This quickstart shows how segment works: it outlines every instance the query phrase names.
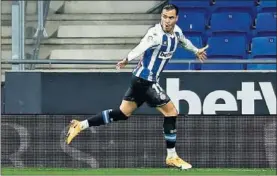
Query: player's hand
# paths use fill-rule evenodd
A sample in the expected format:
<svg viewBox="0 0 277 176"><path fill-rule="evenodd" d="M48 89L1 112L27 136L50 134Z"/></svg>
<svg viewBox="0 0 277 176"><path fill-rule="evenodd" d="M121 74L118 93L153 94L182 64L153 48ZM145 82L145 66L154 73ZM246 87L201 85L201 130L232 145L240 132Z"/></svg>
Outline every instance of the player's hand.
<svg viewBox="0 0 277 176"><path fill-rule="evenodd" d="M207 59L206 49L210 46L206 45L205 47L199 49L197 53L196 54L197 58L202 62L206 59Z"/></svg>
<svg viewBox="0 0 277 176"><path fill-rule="evenodd" d="M128 60L126 59L124 59L120 61L116 64L116 69L118 70L125 67L128 63Z"/></svg>

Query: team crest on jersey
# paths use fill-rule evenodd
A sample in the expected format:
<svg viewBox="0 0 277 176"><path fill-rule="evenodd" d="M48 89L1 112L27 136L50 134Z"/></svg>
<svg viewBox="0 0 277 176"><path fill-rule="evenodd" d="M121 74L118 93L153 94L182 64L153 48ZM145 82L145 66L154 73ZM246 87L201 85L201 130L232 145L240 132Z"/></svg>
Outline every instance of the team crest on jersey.
<svg viewBox="0 0 277 176"><path fill-rule="evenodd" d="M153 39L152 35L151 37L150 35L147 39L148 42L151 42Z"/></svg>
<svg viewBox="0 0 277 176"><path fill-rule="evenodd" d="M166 95L162 93L160 95L161 100L165 100L166 99Z"/></svg>

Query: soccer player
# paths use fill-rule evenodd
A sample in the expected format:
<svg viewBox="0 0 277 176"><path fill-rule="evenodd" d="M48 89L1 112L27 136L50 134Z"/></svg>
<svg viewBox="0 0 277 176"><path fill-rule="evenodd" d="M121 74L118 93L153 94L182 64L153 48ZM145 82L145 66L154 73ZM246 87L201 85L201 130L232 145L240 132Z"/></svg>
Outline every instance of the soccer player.
<svg viewBox="0 0 277 176"><path fill-rule="evenodd" d="M160 112L164 115L164 121L163 125L164 137L166 142L167 152L166 163L167 165L184 169L188 169L192 167L192 165L186 162L179 157L175 149L176 137L176 120L178 113L173 103L165 92L158 83L160 73L162 72L165 66L171 58L179 43L181 43L184 48L194 53L199 60L202 61L206 59L206 50L208 46L198 49L184 36L181 29L176 24L178 17L178 8L174 5L170 4L164 6L161 15L161 19L160 23L149 29L138 45L128 54L126 58L117 63L116 68L119 69L124 68L128 63L130 61L144 54L137 66L133 71L133 75L131 79L131 84L126 93L119 108L105 110L94 116L82 121L72 120L67 135L66 141L68 145L81 131L93 126L103 125L121 120L127 120L132 113L145 102L151 107L155 107Z"/></svg>

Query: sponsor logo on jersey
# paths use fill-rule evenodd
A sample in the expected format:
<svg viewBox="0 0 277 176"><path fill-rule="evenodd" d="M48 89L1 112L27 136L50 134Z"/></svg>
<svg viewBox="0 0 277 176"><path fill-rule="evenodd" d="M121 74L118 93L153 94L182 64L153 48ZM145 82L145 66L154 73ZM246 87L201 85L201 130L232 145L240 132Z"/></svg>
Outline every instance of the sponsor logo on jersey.
<svg viewBox="0 0 277 176"><path fill-rule="evenodd" d="M158 57L161 59L170 59L172 57L173 53L174 52L161 52L163 51L160 52Z"/></svg>

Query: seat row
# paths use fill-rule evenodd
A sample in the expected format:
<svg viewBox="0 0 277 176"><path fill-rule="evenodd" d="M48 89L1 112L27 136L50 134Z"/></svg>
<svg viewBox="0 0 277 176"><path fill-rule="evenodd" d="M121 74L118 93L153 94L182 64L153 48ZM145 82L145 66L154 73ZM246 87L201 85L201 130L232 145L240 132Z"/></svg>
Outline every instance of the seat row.
<svg viewBox="0 0 277 176"><path fill-rule="evenodd" d="M276 36L258 37L252 38L252 43L247 43L247 41L244 37L238 36L213 36L208 38L207 43L209 46L207 53L208 59L220 59L224 60L241 59L265 59L263 60L272 59L276 59L277 56L276 51ZM232 64L190 64L192 65L184 64L169 64L166 69L192 69L213 70L254 70L258 69L267 70L276 70L276 64L245 64L236 63ZM172 60L194 60L196 56L192 53L183 49L181 46L178 46L176 51L173 56ZM198 48L203 47L205 43L202 40L201 36L190 36L189 38Z"/></svg>
<svg viewBox="0 0 277 176"><path fill-rule="evenodd" d="M171 0L170 2L178 6L181 10L187 11L200 12L204 12L208 17L211 13L218 12L244 12L248 13L253 17L255 17L257 13L264 12L275 12L276 10L276 1L266 0L232 0L234 1L228 0Z"/></svg>
<svg viewBox="0 0 277 176"><path fill-rule="evenodd" d="M276 26L277 16L276 12L272 12L258 13L256 18L253 21L250 15L246 13L236 12L231 12L213 13L209 21L206 19L203 13L191 12L183 12L181 11L179 15L179 19L177 23L178 25L186 35L204 35L207 37L213 34L224 34L224 35L228 34L232 35L233 34L239 34L244 35L250 39L254 36L267 36L276 35L277 28Z"/></svg>

